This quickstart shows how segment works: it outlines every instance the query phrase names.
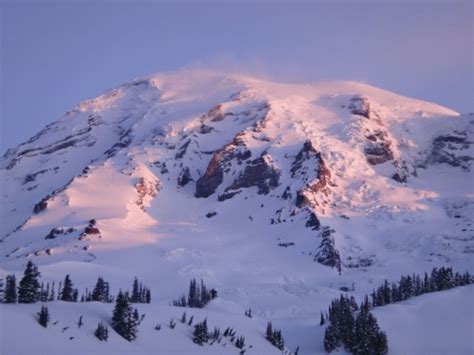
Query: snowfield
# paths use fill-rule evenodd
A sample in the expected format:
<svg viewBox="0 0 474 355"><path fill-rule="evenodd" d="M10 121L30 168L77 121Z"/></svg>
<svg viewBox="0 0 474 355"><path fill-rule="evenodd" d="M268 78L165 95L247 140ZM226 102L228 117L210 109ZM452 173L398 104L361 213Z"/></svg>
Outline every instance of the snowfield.
<svg viewBox="0 0 474 355"><path fill-rule="evenodd" d="M19 281L28 259L39 266L43 282L62 281L68 273L80 294L93 287L99 275L110 282L112 295L130 288L135 275L152 290L152 303L137 306L145 316L136 341L129 343L109 329L109 342L99 342L92 333L99 321L109 322L114 304L48 302L53 324L44 330L34 318L41 305L1 305L1 353L7 355L36 354L239 354L233 343L198 346L192 342L192 328L178 323L173 331L167 325L171 318L180 319L184 308L170 307L170 303L187 291L190 278L202 279L220 295L205 308L187 310L198 322L207 317L211 326L233 327L246 338L246 354L275 354L282 353L263 338L267 320L282 330L289 352L300 346L300 354L322 354L324 327L319 327L319 316L345 286L359 302L385 279L397 282L402 274L422 273L444 265L457 271L474 273L474 175L472 171L474 116L355 82L324 82L312 84L283 84L240 75L196 70L186 70L139 79L84 102L22 144L7 151L0 161L1 196L0 277L14 273ZM374 311L388 337L390 354L473 354L474 346L468 334L473 334L473 286L422 296ZM253 320L243 316L247 308L252 308ZM76 324L82 314L85 325L79 329ZM157 323L163 324L160 332L153 329Z"/></svg>
<svg viewBox="0 0 474 355"><path fill-rule="evenodd" d="M193 354L239 354L238 350L229 340L211 345L198 346L192 342L192 327L179 322L184 311L198 321L207 317L211 330L214 326L225 327L232 325L238 333L245 335L247 346L252 345L245 354L282 354L279 350L272 346L264 339L265 321L259 318L250 319L244 316L240 307L217 299L204 310L153 305L138 305L139 312L147 314L141 326L137 340L131 343L109 330L109 341L100 343L93 334L99 321L108 321L114 305L94 302L82 303L48 302L51 315L51 325L47 328L43 328L38 325L35 318L41 305L0 305L1 313L1 354L29 355L100 354ZM419 354L456 355L473 354L474 311L472 305L474 297L474 286L470 285L447 291L420 296L400 303L377 308L374 312L381 327L388 333L389 355ZM322 342L325 326L320 326L314 322L290 322L284 327L287 337L300 344L302 354L325 354ZM170 329L168 325L171 318L177 322L175 329ZM77 323L80 315L83 316L84 325L78 329ZM158 331L154 329L157 323L163 327ZM17 333L20 329L26 338ZM337 353L346 353L340 349Z"/></svg>

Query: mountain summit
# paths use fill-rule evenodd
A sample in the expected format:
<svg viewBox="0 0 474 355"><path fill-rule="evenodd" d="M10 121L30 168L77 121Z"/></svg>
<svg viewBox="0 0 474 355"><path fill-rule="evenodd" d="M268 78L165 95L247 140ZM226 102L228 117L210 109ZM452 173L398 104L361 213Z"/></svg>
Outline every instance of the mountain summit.
<svg viewBox="0 0 474 355"><path fill-rule="evenodd" d="M421 257L456 258L469 254L474 246L465 237L473 202L464 195L471 180L473 118L433 104L407 98L363 84L352 82L327 82L310 85L281 84L243 76L203 71L183 71L171 74L160 74L128 83L97 98L83 102L24 143L7 151L1 162L2 194L2 257L5 262L19 257L36 256L47 262L67 254L77 260L95 259L97 251L120 244L135 245L154 243L160 235L171 235L181 229L201 229L246 234L259 228L261 242L271 235L295 243L320 263L336 268L366 266L385 262L385 253L406 252L407 245ZM97 221L97 229L86 229L90 219ZM117 229L127 230L127 236L119 235ZM164 225L177 227L163 231Z"/></svg>
<svg viewBox="0 0 474 355"><path fill-rule="evenodd" d="M370 292L373 283L408 272L422 272L446 262L464 270L474 254L473 143L474 115L463 115L438 105L408 98L358 82L324 82L312 84L283 84L240 75L228 75L211 71L187 70L135 80L94 99L83 102L24 143L7 151L1 160L1 263L5 269L18 269L30 258L51 275L74 270L80 280L93 270L124 281L135 275L158 285L165 279L167 287L156 291L165 303L178 295L191 278L203 278L220 288L220 295L240 305L253 305L261 314L279 317L319 317L320 307L339 292L339 287L355 287L362 292ZM267 295L278 295L270 305L261 301Z"/></svg>

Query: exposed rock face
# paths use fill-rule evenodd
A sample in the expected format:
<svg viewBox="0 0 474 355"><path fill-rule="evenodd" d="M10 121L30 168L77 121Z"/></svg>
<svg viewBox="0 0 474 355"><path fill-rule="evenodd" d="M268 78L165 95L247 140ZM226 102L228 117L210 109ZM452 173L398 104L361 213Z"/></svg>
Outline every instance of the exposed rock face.
<svg viewBox="0 0 474 355"><path fill-rule="evenodd" d="M102 236L101 237L100 231L98 227L96 227L96 221L97 220L94 219L90 220L88 225L85 227L84 231L80 234L79 239L80 240L100 239Z"/></svg>
<svg viewBox="0 0 474 355"><path fill-rule="evenodd" d="M224 112L221 103L213 108L207 113L206 118L213 122L217 122L222 121L225 117L234 115L234 113L230 112Z"/></svg>
<svg viewBox="0 0 474 355"><path fill-rule="evenodd" d="M290 170L292 178L298 178L304 182L306 186L297 192L296 201L296 205L301 208L309 202L305 194L317 193L323 191L329 184L331 175L320 153L312 145L311 141L307 140L303 145L302 149L300 150L292 164ZM284 198L289 194L285 194Z"/></svg>
<svg viewBox="0 0 474 355"><path fill-rule="evenodd" d="M305 226L308 228L312 228L314 230L318 230L320 227L320 222L315 213L311 211L309 219L307 221Z"/></svg>
<svg viewBox="0 0 474 355"><path fill-rule="evenodd" d="M246 166L243 172L233 183L233 184L226 189L226 191L232 190L236 190L240 188L246 188L256 186L258 189L258 194L268 194L272 188L273 189L279 186L279 180L280 174L279 170L275 167L271 158L268 154L264 154L264 155L251 161L249 165Z"/></svg>
<svg viewBox="0 0 474 355"><path fill-rule="evenodd" d="M388 134L384 131L378 130L366 136L367 142L364 152L366 156L368 162L373 165L381 164L394 159L394 155L391 148L392 142L388 138Z"/></svg>
<svg viewBox="0 0 474 355"><path fill-rule="evenodd" d="M403 160L401 163L397 161L395 164L396 168L396 172L392 175L392 179L400 183L407 183L409 174L408 168L405 162Z"/></svg>
<svg viewBox="0 0 474 355"><path fill-rule="evenodd" d="M49 171L49 169L43 169L34 173L28 174L26 176L23 184L26 184L30 182L34 182L35 181L37 176L41 174L43 174Z"/></svg>
<svg viewBox="0 0 474 355"><path fill-rule="evenodd" d="M336 248L334 238L332 235L335 231L326 226L321 230L320 236L322 239L314 260L324 265L335 268L340 272L341 270L341 260L339 252Z"/></svg>
<svg viewBox="0 0 474 355"><path fill-rule="evenodd" d="M190 170L188 167L184 167L181 172L178 178L178 185L182 187L183 187L189 183L192 179L190 172Z"/></svg>
<svg viewBox="0 0 474 355"><path fill-rule="evenodd" d="M206 198L214 193L219 185L224 181L224 173L228 171L231 165L231 161L235 158L238 164L251 157L251 152L246 147L243 141L237 136L233 141L225 146L221 149L215 152L208 165L205 174L198 179L196 183L196 191L195 196L199 198L202 197Z"/></svg>
<svg viewBox="0 0 474 355"><path fill-rule="evenodd" d="M350 99L350 103L348 108L350 109L352 114L357 115L359 115L365 117L368 119L372 118L371 117L371 113L369 100L364 97L356 96Z"/></svg>
<svg viewBox="0 0 474 355"><path fill-rule="evenodd" d="M138 198L136 203L143 211L147 207L149 202L156 196L159 189L159 185L158 181L151 181L144 178L140 177L138 181L135 185L136 190L138 194Z"/></svg>
<svg viewBox="0 0 474 355"><path fill-rule="evenodd" d="M436 137L433 141L431 151L426 162L428 164L447 164L456 167L460 167L465 170L470 170L471 162L474 158L468 151L473 143L469 138L467 131L453 131L453 132Z"/></svg>
<svg viewBox="0 0 474 355"><path fill-rule="evenodd" d="M179 159L183 158L183 157L187 150L191 141L189 138L179 149L179 150L176 154L175 159Z"/></svg>
<svg viewBox="0 0 474 355"><path fill-rule="evenodd" d="M36 204L35 203L34 210L33 208L35 214L37 214L46 209L47 208L49 196L44 198Z"/></svg>
<svg viewBox="0 0 474 355"><path fill-rule="evenodd" d="M213 194L219 185L223 182L224 174L224 167L226 160L225 156L224 151L217 151L213 156L210 161L206 170L205 174L197 180L196 185L196 190L195 197L203 197L205 198Z"/></svg>
<svg viewBox="0 0 474 355"><path fill-rule="evenodd" d="M111 148L110 148L104 152L104 155L110 158L111 157L115 156L119 150L128 147L132 141L133 138L131 132L133 131L130 129L123 131L121 128L121 134L117 143L113 144Z"/></svg>

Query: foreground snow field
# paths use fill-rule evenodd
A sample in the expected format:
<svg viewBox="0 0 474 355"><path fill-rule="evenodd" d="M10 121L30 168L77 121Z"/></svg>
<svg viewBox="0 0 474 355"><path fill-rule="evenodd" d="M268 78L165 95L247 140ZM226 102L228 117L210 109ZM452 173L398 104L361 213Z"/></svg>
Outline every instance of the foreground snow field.
<svg viewBox="0 0 474 355"><path fill-rule="evenodd" d="M265 321L257 317L250 319L244 316L241 307L219 300L204 310L190 309L153 305L138 305L139 311L147 315L140 326L138 339L131 344L113 332L109 332L109 342L99 342L93 334L99 320L108 322L113 306L96 303L69 303L61 302L47 303L51 314L51 323L57 323L45 329L38 325L35 318L40 305L0 305L1 315L1 353L18 355L109 354L135 354L139 355L162 354L238 354L238 349L228 341L220 344L197 346L192 341L192 327L179 323L184 310L198 320L208 318L210 326L231 326L246 337L246 344L252 345L245 354L282 354L279 350L270 345L264 338ZM421 296L398 304L381 307L374 311L380 325L388 334L389 348L389 355L433 354L440 355L472 355L474 326L474 310L471 303L474 298L474 285ZM313 322L290 322L284 328L293 343L299 343L301 347L300 354L324 354L322 343L324 328ZM173 318L177 321L176 329L169 329L168 322ZM77 322L81 314L85 325L78 329ZM156 323L161 323L162 329L158 331L154 329Z"/></svg>
<svg viewBox="0 0 474 355"><path fill-rule="evenodd" d="M301 349L300 354L321 353L324 328L319 326L319 315L344 288L359 300L386 279L397 282L402 274L430 272L433 267L450 266L456 271L473 273L474 235L473 141L474 115L463 115L438 105L408 98L357 82L325 82L305 85L277 83L240 75L194 70L187 70L135 80L94 99L85 101L24 143L7 151L0 161L1 194L0 277L15 273L19 280L28 259L38 264L44 282L59 282L69 273L80 294L93 287L99 275L110 282L112 294L129 289L135 275L152 290L152 304L138 306L146 315L136 342L128 343L112 333L107 343L99 343L91 333L99 321L111 316L111 304L48 304L55 324L43 330L33 319L40 305L2 305L2 344L6 355L67 353L134 354L238 353L234 345L199 347L190 341L191 328L178 325L173 331L165 327L171 317L180 317L183 309L168 306L185 292L191 278L204 279L207 285L218 290L219 296L203 310L189 311L199 320L207 316L211 325L233 326L246 337L247 354L278 353L263 337L267 320L283 331L288 350ZM452 300L472 310L472 286L430 295L376 310L393 354L417 354L434 351L423 339L434 336L440 351L455 343L455 355L474 349L463 331L449 332L456 324L446 325L445 342L438 335L444 324L424 330L423 324L435 324L431 311L448 312ZM472 322L472 313L452 310L466 330ZM82 313L86 324L79 330L74 324ZM411 332L401 325L405 321L418 327ZM247 308L252 308L254 319L244 317ZM160 333L153 329L157 322L163 323ZM23 331L32 337L27 344L23 339ZM419 330L420 341L412 341Z"/></svg>

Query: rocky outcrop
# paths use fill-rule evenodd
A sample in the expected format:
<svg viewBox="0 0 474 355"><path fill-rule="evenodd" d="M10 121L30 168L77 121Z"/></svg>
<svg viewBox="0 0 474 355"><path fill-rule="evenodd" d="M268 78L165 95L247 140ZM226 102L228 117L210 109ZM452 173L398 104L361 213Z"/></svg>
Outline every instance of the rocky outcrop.
<svg viewBox="0 0 474 355"><path fill-rule="evenodd" d="M132 141L133 137L132 134L132 130L131 128L129 129L121 132L118 142L112 145L112 147L105 151L104 154L106 157L110 158L116 155L120 150L129 146Z"/></svg>
<svg viewBox="0 0 474 355"><path fill-rule="evenodd" d="M183 158L184 154L185 155L188 148L191 142L191 139L188 139L179 149L175 156L176 161L177 160Z"/></svg>
<svg viewBox="0 0 474 355"><path fill-rule="evenodd" d="M474 158L468 151L473 143L469 138L467 131L454 131L447 134L440 135L433 140L432 146L429 154L426 160L426 164L447 164L454 167L460 167L465 170L470 170L471 164Z"/></svg>
<svg viewBox="0 0 474 355"><path fill-rule="evenodd" d="M256 187L258 188L257 194L268 194L273 189L279 186L280 171L275 167L271 158L268 154L265 154L260 157L251 161L245 168L243 172L239 176L225 191L233 190L237 190L241 188Z"/></svg>
<svg viewBox="0 0 474 355"><path fill-rule="evenodd" d="M368 119L372 118L371 117L371 112L369 100L367 98L358 96L353 96L350 100L349 106L348 107L352 114L357 115L359 115L365 117Z"/></svg>
<svg viewBox="0 0 474 355"><path fill-rule="evenodd" d="M69 234L75 231L75 229L71 227L66 229L57 227L52 229L51 230L45 238L46 240L49 239L54 239L60 236L65 234Z"/></svg>
<svg viewBox="0 0 474 355"><path fill-rule="evenodd" d="M391 147L392 143L388 137L388 134L384 131L378 130L372 133L371 133L366 136L366 146L364 150L365 155L367 160L370 164L375 165L381 164L394 159L394 155Z"/></svg>
<svg viewBox="0 0 474 355"><path fill-rule="evenodd" d="M207 113L205 118L206 118L213 122L217 122L221 121L228 116L232 116L235 114L231 112L224 112L222 103L214 107Z"/></svg>
<svg viewBox="0 0 474 355"><path fill-rule="evenodd" d="M219 185L223 182L224 176L224 168L229 156L224 153L226 152L222 150L215 153L211 159L206 170L205 174L197 180L196 184L196 188L195 197L199 198L203 197L205 198L213 194Z"/></svg>
<svg viewBox="0 0 474 355"><path fill-rule="evenodd" d="M251 157L251 152L246 147L244 143L240 138L238 134L231 143L226 145L221 149L215 152L212 157L203 176L198 179L196 183L196 188L195 197L200 198L206 198L214 193L218 187L224 181L224 173L228 172L233 160L236 160L237 164L240 164Z"/></svg>
<svg viewBox="0 0 474 355"><path fill-rule="evenodd" d="M406 162L404 161L401 162L397 161L396 163L395 161L396 172L392 175L392 179L400 183L405 183L408 181L409 171Z"/></svg>
<svg viewBox="0 0 474 355"><path fill-rule="evenodd" d="M193 181L193 180L191 176L190 170L188 167L184 167L178 177L178 185L182 187L186 186L189 182Z"/></svg>
<svg viewBox="0 0 474 355"><path fill-rule="evenodd" d="M331 175L320 152L317 151L313 146L311 141L307 140L303 145L302 149L298 153L293 162L290 170L292 178L297 178L301 180L305 183L305 186L296 193L296 205L300 208L309 203L307 195L317 193L324 191L329 184ZM291 195L286 189L282 198L286 198Z"/></svg>
<svg viewBox="0 0 474 355"><path fill-rule="evenodd" d="M79 239L80 240L85 240L98 239L102 238L99 228L96 225L96 221L97 220L94 219L90 220L88 225L84 228L84 231L80 234Z"/></svg>
<svg viewBox="0 0 474 355"><path fill-rule="evenodd" d="M49 196L48 196L44 198L36 204L35 205L33 209L34 213L37 214L46 209L48 204Z"/></svg>
<svg viewBox="0 0 474 355"><path fill-rule="evenodd" d="M136 204L144 211L149 204L152 199L156 196L159 189L159 181L153 181L143 178L145 177L140 177L135 185L136 190L138 195L138 200L137 198Z"/></svg>
<svg viewBox="0 0 474 355"><path fill-rule="evenodd" d="M319 220L314 212L311 212L309 217L305 225L308 228L310 228L314 230L319 230L321 225Z"/></svg>
<svg viewBox="0 0 474 355"><path fill-rule="evenodd" d="M321 242L315 256L314 260L323 265L335 268L340 272L341 270L341 260L339 251L336 249L335 244L334 238L332 235L335 231L326 226L324 226L320 233Z"/></svg>

